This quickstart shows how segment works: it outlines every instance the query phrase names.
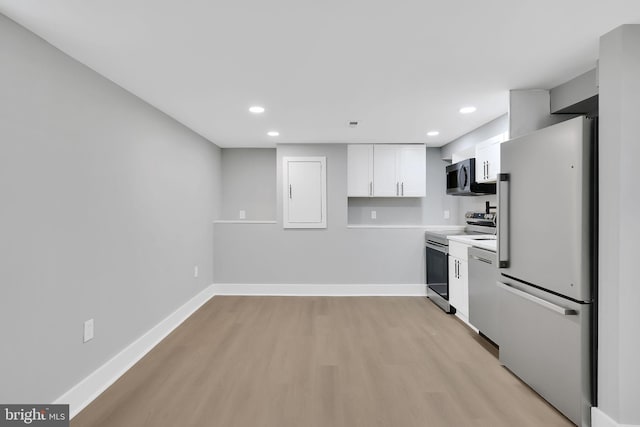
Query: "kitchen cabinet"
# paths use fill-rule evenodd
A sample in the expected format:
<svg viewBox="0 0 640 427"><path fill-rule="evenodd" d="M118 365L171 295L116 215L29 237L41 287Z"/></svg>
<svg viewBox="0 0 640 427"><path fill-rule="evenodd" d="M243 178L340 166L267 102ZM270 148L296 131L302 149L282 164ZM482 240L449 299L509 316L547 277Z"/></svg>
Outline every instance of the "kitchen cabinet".
<svg viewBox="0 0 640 427"><path fill-rule="evenodd" d="M351 144L347 146L348 158L348 188L347 193L348 197L424 197L426 193L426 149L425 145L357 144Z"/></svg>
<svg viewBox="0 0 640 427"><path fill-rule="evenodd" d="M476 172L476 182L482 183L491 182L496 182L498 173L500 173L500 145L506 138L506 134L501 134L480 143L476 146L475 153L476 160L475 164Z"/></svg>
<svg viewBox="0 0 640 427"><path fill-rule="evenodd" d="M374 159L373 161L374 151L373 144L351 144L347 146L348 156L348 163L347 167L348 175L348 188L347 193L348 197L373 197L373 181Z"/></svg>
<svg viewBox="0 0 640 427"><path fill-rule="evenodd" d="M326 157L283 157L283 228L326 228Z"/></svg>
<svg viewBox="0 0 640 427"><path fill-rule="evenodd" d="M449 301L456 309L456 314L464 320L468 322L469 314L469 295L468 272L468 257L467 253L469 246L459 242L450 241L449 246Z"/></svg>

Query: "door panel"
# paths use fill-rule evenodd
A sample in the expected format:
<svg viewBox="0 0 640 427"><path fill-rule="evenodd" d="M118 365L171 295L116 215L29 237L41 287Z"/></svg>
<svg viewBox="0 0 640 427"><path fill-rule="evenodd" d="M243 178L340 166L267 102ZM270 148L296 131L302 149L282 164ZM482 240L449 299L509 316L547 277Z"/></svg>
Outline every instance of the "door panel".
<svg viewBox="0 0 640 427"><path fill-rule="evenodd" d="M396 154L397 148L392 145L374 145L374 195L380 197L396 197L398 194L397 163Z"/></svg>
<svg viewBox="0 0 640 427"><path fill-rule="evenodd" d="M589 139L590 129L587 120L580 117L541 130L531 134L501 144L501 172L509 175L508 206L500 206L501 211L508 210L508 227L501 226L499 233L509 241L508 266L500 271L505 274L580 301L591 300L589 273Z"/></svg>
<svg viewBox="0 0 640 427"><path fill-rule="evenodd" d="M417 146L404 146L400 148L398 152L399 158L399 171L400 173L399 180L401 184L401 196L414 197L424 197L426 194L426 148L422 145Z"/></svg>
<svg viewBox="0 0 640 427"><path fill-rule="evenodd" d="M373 172L373 145L369 144L360 144L356 145L350 144L348 147L348 196L353 197L368 197L372 196Z"/></svg>
<svg viewBox="0 0 640 427"><path fill-rule="evenodd" d="M588 417L590 397L588 337L588 331L590 304L580 304L540 291L536 291L532 287L503 280L497 288L499 318L500 360L507 368L524 381L576 424L581 425L581 417ZM573 310L572 314L562 314L548 308L543 302L548 302L558 307Z"/></svg>

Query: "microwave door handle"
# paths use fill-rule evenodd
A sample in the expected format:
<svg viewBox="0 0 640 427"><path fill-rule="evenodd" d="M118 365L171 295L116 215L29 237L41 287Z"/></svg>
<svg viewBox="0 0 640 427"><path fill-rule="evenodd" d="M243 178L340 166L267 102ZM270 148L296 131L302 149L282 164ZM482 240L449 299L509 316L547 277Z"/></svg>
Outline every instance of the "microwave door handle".
<svg viewBox="0 0 640 427"><path fill-rule="evenodd" d="M502 174L498 174L497 185L498 212L497 217L497 248L498 268L509 268L509 231L510 223L509 212L510 208L509 203L510 179L510 175L501 173Z"/></svg>

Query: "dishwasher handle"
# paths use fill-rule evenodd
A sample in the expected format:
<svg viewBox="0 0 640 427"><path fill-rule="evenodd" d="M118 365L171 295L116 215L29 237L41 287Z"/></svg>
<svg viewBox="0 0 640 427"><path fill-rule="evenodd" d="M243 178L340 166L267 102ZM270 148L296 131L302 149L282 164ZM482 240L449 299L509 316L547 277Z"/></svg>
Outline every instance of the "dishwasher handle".
<svg viewBox="0 0 640 427"><path fill-rule="evenodd" d="M490 260L478 257L474 255L471 255L471 258L478 261L491 265L494 263Z"/></svg>

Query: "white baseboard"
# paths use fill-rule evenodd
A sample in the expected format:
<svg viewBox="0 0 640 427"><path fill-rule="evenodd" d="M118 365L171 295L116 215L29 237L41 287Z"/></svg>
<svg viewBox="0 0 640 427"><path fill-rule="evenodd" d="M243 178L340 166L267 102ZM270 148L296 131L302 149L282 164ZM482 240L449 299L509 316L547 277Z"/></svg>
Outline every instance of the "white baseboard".
<svg viewBox="0 0 640 427"><path fill-rule="evenodd" d="M214 286L210 285L163 320L142 336L125 348L119 353L53 402L55 404L70 404L70 417L72 418L76 415L103 392L152 349L170 333L212 297L214 296Z"/></svg>
<svg viewBox="0 0 640 427"><path fill-rule="evenodd" d="M635 425L629 424L620 424L615 421L611 418L605 413L597 407L592 407L591 413L592 417L591 424L592 427L640 427L640 425L636 424Z"/></svg>
<svg viewBox="0 0 640 427"><path fill-rule="evenodd" d="M215 295L254 295L277 296L426 296L426 285L422 284L233 284L217 283L213 285Z"/></svg>

